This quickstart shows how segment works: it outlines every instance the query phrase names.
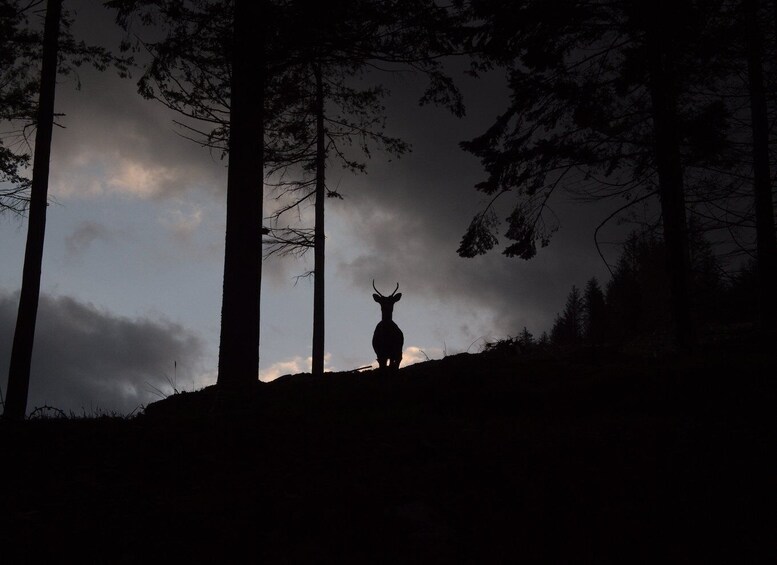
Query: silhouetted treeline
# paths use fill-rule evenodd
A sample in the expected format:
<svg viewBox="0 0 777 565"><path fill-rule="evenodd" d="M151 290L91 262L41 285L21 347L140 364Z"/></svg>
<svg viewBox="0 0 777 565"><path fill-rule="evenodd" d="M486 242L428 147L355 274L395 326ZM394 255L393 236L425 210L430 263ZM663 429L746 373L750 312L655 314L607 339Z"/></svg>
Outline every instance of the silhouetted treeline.
<svg viewBox="0 0 777 565"><path fill-rule="evenodd" d="M657 348L672 346L672 322L668 299L669 283L664 261L664 241L655 232L645 229L629 233L609 280L604 285L595 277L590 278L583 289L573 284L567 296L563 310L556 314L552 327L536 338L525 326L517 336L485 343L484 351L524 353L558 347L581 345L594 346L605 345L620 346L635 342L649 342ZM697 231L692 230L690 240L691 262L691 312L702 342L717 338L755 339L760 316L758 290L757 262L751 259L732 272L727 272L713 252L712 245Z"/></svg>
<svg viewBox="0 0 777 565"><path fill-rule="evenodd" d="M610 279L603 287L595 277L589 279L583 291L573 284L568 295L563 311L557 315L550 333L550 342L555 345L590 344L619 344L646 337L670 344L671 316L668 299L669 283L664 264L664 241L651 231L635 231L628 236ZM702 335L709 332L735 326L754 327L758 320L756 262L748 262L732 275L726 273L713 253L708 241L698 234L690 237L691 259L691 314Z"/></svg>
<svg viewBox="0 0 777 565"><path fill-rule="evenodd" d="M777 324L777 307L772 290L777 286L777 267L772 174L774 159L774 114L777 78L776 3L757 0L726 2L603 2L522 0L499 2L473 0L462 3L472 25L467 39L474 55L474 70L504 68L512 97L490 128L461 146L480 159L486 175L476 188L491 197L464 234L457 252L466 258L485 253L499 245L498 234L507 239L503 254L528 260L549 243L559 224L552 211L552 202L562 190L590 201L621 199L623 205L599 226L647 202L656 202L654 222L661 227L664 272L659 292L667 302L649 315L664 318L668 307L676 345L690 350L696 342L698 303L707 290L699 287L688 224L699 220L709 229L727 230L738 243L743 241L758 260L759 329L766 342ZM582 331L573 320L560 320L558 331L571 340ZM516 195L512 209L500 210L495 204L507 191ZM505 218L507 227L500 235L500 216Z"/></svg>

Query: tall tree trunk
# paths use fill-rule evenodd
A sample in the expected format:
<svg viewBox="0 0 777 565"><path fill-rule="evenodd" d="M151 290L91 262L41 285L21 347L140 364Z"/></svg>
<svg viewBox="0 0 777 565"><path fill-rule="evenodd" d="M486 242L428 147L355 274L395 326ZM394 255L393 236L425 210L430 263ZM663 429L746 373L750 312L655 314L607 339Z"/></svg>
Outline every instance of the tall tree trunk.
<svg viewBox="0 0 777 565"><path fill-rule="evenodd" d="M672 48L669 39L672 35L672 12L666 0L658 0L653 6L647 22L646 34L648 63L650 75L649 89L651 98L656 164L658 176L666 254L666 265L670 282L670 299L676 345L682 350L691 349L695 343L695 334L690 305L690 259L685 204L683 173L677 128L678 121L676 99L677 80L673 63Z"/></svg>
<svg viewBox="0 0 777 565"><path fill-rule="evenodd" d="M759 4L758 0L745 0L744 5L745 10L748 71L748 76L753 136L753 184L756 216L758 296L759 302L759 323L761 336L764 341L770 341L774 336L777 325L777 302L774 294L777 290L777 246L769 160L769 126L763 72L763 36L758 22Z"/></svg>
<svg viewBox="0 0 777 565"><path fill-rule="evenodd" d="M61 15L62 0L48 0L44 29L43 51L37 122L27 235L20 300L10 362L8 385L4 416L13 420L22 420L26 413L33 346L39 300L43 251L45 235L49 170L52 138L58 50L58 39Z"/></svg>
<svg viewBox="0 0 777 565"><path fill-rule="evenodd" d="M316 188L315 211L314 256L314 303L313 326L312 361L312 375L323 375L324 371L325 341L325 235L324 222L325 200L326 196L325 183L326 150L325 145L324 114L324 97L323 82L320 65L316 65L314 70L316 85L316 133L317 137L316 160Z"/></svg>
<svg viewBox="0 0 777 565"><path fill-rule="evenodd" d="M236 0L232 62L228 184L224 276L218 379L218 386L250 385L258 379L261 272L261 232L263 196L263 122L264 46L261 17L261 2L254 0Z"/></svg>

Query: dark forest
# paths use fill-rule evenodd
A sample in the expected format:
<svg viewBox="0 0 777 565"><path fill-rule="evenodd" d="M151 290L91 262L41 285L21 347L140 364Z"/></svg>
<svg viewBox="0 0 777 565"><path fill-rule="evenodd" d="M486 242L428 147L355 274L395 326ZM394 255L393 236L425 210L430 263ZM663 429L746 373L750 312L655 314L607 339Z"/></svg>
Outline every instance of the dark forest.
<svg viewBox="0 0 777 565"><path fill-rule="evenodd" d="M777 363L777 236L774 199L777 164L777 0L664 1L514 0L351 0L311 3L292 0L108 0L94 3L111 14L116 49L88 42L78 35L79 14L64 0L0 0L0 214L21 222L27 234L18 301L0 420L3 479L0 488L0 558L4 563L161 561L307 563L668 563L774 561L774 510L765 502L774 485L768 453L774 444L773 406ZM172 390L129 414L73 412L29 403L48 214L51 210L52 137L60 134L55 98L64 81L90 73L111 73L133 83L137 96L173 111L188 142L225 163L225 225L217 368L213 384L195 391ZM452 162L466 155L479 163L480 182L458 188L481 199L449 248L463 266L500 253L503 263L528 270L556 245L565 227L555 212L559 204L599 223L587 233L609 276L547 282L570 288L550 327L515 327L510 334L480 339L479 349L407 364L412 287L373 274L370 305L376 326L360 329L371 341L378 367L326 371L327 331L326 289L345 284L329 274L331 209L350 200L337 189L343 174L371 176L373 153L399 160L412 146L387 125L388 77L404 73L421 82L420 107L464 120L468 109L461 81L503 76L507 92L474 137L459 140ZM263 267L268 258L312 256L312 300L310 370L260 382ZM616 260L605 256L603 232L616 228Z"/></svg>

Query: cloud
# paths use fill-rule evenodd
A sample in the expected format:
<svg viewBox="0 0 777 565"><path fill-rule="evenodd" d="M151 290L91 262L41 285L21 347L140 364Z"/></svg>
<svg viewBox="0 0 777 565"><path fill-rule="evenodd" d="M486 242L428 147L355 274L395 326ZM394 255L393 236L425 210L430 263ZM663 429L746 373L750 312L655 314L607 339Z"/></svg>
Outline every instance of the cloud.
<svg viewBox="0 0 777 565"><path fill-rule="evenodd" d="M498 335L516 335L524 325L536 333L549 329L555 313L561 310L572 283L581 286L593 275L606 282L607 272L593 244L593 229L619 203L593 204L574 202L559 189L550 203L561 224L550 245L530 261L505 257L500 251L509 240L500 236L500 245L486 255L464 260L455 251L474 214L483 208L485 196L474 188L486 176L477 158L461 150L458 142L480 136L493 122L495 114L507 104L507 92L502 76L492 75L486 80L460 80L467 104L467 118L458 121L439 109L416 107L412 84L398 85L388 103L388 133L400 135L414 146L413 152L390 164L378 156L369 163L367 176L343 176L340 191L346 199L328 205L328 226L339 226L326 251L337 277L359 288L369 288L373 277L380 287L392 288L398 280L407 301L417 300L420 308L455 314L459 320L484 322L472 325L478 335L484 331ZM515 201L513 193L502 196L497 210L501 219L508 216ZM332 173L331 182L338 182L337 173Z"/></svg>
<svg viewBox="0 0 777 565"><path fill-rule="evenodd" d="M57 112L64 114L60 119L64 128L56 132L53 139L50 193L58 199L96 198L114 195L142 199L163 199L180 196L194 189L221 197L226 184L226 162L180 134L185 133L172 122L183 118L157 101L145 100L137 93L135 83L109 72L101 72L85 67L79 72L83 87L78 91L65 82L57 91Z"/></svg>
<svg viewBox="0 0 777 565"><path fill-rule="evenodd" d="M164 216L159 219L162 225L169 229L177 240L184 242L189 242L197 229L201 226L203 219L203 209L195 205L181 203L181 205L170 210L168 210Z"/></svg>
<svg viewBox="0 0 777 565"><path fill-rule="evenodd" d="M259 379L264 382L269 382L274 380L281 376L289 374L298 374L304 372L310 371L311 363L311 357L305 358L297 356L291 359L281 361L274 363L266 369L260 370L259 375Z"/></svg>
<svg viewBox="0 0 777 565"><path fill-rule="evenodd" d="M107 190L112 190L143 198L158 196L180 184L184 184L188 181L184 172L177 168L163 165L159 165L125 158L119 160L108 174L106 185Z"/></svg>
<svg viewBox="0 0 777 565"><path fill-rule="evenodd" d="M68 159L66 155L57 157L56 170L52 175L52 194L59 199L94 198L115 195L141 199L160 199L178 196L205 181L213 184L217 182L212 174L204 174L202 167L190 168L172 163L159 162L151 156L137 155L118 155L118 151L110 144L103 146L96 146L92 144L94 140L86 140L83 135L79 143L83 144L83 153Z"/></svg>
<svg viewBox="0 0 777 565"><path fill-rule="evenodd" d="M437 359L443 357L444 351L439 348L423 348L416 346L408 346L403 349L402 367L408 366L416 363L428 361L432 359Z"/></svg>
<svg viewBox="0 0 777 565"><path fill-rule="evenodd" d="M79 255L87 250L95 241L103 241L108 242L114 240L114 233L101 223L90 221L85 221L78 224L74 230L64 238L66 253L71 256Z"/></svg>
<svg viewBox="0 0 777 565"><path fill-rule="evenodd" d="M32 365L28 411L45 404L68 412L92 414L99 410L126 414L173 391L173 387L188 390L204 386L200 365L204 345L199 337L180 325L162 320L123 318L66 296L55 297L42 295L40 303ZM19 294L0 293L0 375L5 390Z"/></svg>
<svg viewBox="0 0 777 565"><path fill-rule="evenodd" d="M484 256L466 259L457 256L456 248L471 218L480 208L479 196L473 187L479 176L466 167L436 179L426 169L426 155L410 155L407 165L409 173L424 189L394 177L392 171L379 169L346 198L347 210L333 212L350 242L359 242L339 254L336 270L357 287L369 286L373 277L381 285L391 287L398 280L409 298L422 296L427 304L438 303L444 310L460 312L466 319L473 310L483 310L491 314L491 330L498 334L515 334L525 325L537 333L549 328L554 313L562 309L565 297L573 283L581 286L594 275L605 281L604 266L596 254L592 238L593 230L603 215L600 207L560 201L556 210L563 225L547 248L538 250L538 256L529 261L504 257L497 248Z"/></svg>
<svg viewBox="0 0 777 565"><path fill-rule="evenodd" d="M260 370L259 379L264 382L270 382L282 376L302 373L311 371L312 361L312 357L307 357L297 356L292 358L274 363L266 369ZM409 346L404 348L403 352L402 367L408 366L413 364L443 357L445 352L439 348L423 348L415 346ZM340 369L330 366L332 355L328 352L325 356L325 371L336 371ZM368 367L377 368L378 364L375 361L358 364L360 368Z"/></svg>
<svg viewBox="0 0 777 565"><path fill-rule="evenodd" d="M297 374L311 371L312 363L312 357L305 357L297 356L292 358L273 363L269 368L260 370L259 375L259 379L264 382L270 382L284 375ZM329 371L338 370L330 366L331 354L327 353L324 357L324 361L325 371Z"/></svg>

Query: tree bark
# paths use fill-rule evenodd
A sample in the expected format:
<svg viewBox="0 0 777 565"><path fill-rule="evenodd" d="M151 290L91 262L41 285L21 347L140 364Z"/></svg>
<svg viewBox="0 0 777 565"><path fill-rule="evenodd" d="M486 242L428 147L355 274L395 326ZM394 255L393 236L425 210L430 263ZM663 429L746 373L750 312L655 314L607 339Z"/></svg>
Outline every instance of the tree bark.
<svg viewBox="0 0 777 565"><path fill-rule="evenodd" d="M10 361L8 385L4 416L12 420L24 420L27 405L33 347L39 300L46 221L48 184L54 115L58 49L58 40L61 15L62 0L48 0L44 28L43 51L32 182L31 186L28 227L19 306Z"/></svg>
<svg viewBox="0 0 777 565"><path fill-rule="evenodd" d="M744 0L749 88L753 137L752 141L753 161L753 183L756 219L757 255L757 275L759 310L759 327L761 336L764 341L772 341L777 327L777 302L774 294L777 290L777 239L775 235L775 224L769 158L769 125L763 73L763 35L758 23L759 4L757 0Z"/></svg>
<svg viewBox="0 0 777 565"><path fill-rule="evenodd" d="M657 1L653 7L647 21L646 40L649 74L649 89L651 98L655 157L658 176L666 254L666 263L670 284L670 298L675 342L680 350L690 350L695 344L695 330L690 309L690 260L684 191L683 169L680 155L676 94L677 80L673 63L672 48L670 44L672 13L664 1Z"/></svg>
<svg viewBox="0 0 777 565"><path fill-rule="evenodd" d="M236 0L232 62L228 185L223 295L218 375L218 386L252 385L258 378L261 275L261 240L263 193L263 121L264 45L261 18L261 3L254 0Z"/></svg>
<svg viewBox="0 0 777 565"><path fill-rule="evenodd" d="M326 154L324 120L324 97L323 82L320 65L316 65L314 70L316 85L316 130L317 134L315 218L314 253L314 302L313 325L312 362L312 375L323 375L324 371L325 341L325 228L325 200L326 196L325 181Z"/></svg>

